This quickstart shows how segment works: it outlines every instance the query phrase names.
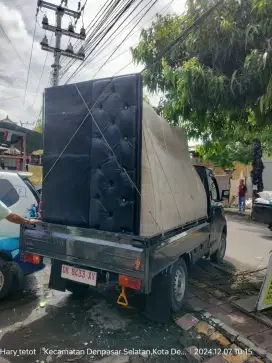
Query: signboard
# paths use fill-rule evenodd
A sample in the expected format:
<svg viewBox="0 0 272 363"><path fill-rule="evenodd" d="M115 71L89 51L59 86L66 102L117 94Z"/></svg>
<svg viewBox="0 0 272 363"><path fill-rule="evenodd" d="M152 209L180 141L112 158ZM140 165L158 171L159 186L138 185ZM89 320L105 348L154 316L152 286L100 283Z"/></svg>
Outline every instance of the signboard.
<svg viewBox="0 0 272 363"><path fill-rule="evenodd" d="M257 303L257 310L260 311L272 307L272 251L270 251L270 256L267 269L267 272L261 288Z"/></svg>

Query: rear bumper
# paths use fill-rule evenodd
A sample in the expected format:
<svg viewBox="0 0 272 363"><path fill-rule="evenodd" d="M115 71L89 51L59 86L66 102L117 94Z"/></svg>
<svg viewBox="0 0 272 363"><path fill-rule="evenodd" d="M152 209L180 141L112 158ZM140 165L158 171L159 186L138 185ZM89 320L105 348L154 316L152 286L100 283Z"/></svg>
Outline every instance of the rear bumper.
<svg viewBox="0 0 272 363"><path fill-rule="evenodd" d="M78 268L85 268L87 267L85 266L71 264L65 261L61 261L52 259L52 263L49 284L49 288L52 289L60 291L65 291L66 289L67 284L70 280L62 278L61 276L62 264L74 266ZM97 287L102 284L108 283L109 284L116 284L117 286L118 280L118 274L106 271L99 270L93 269L95 268L86 268L91 271L92 271L96 270L97 274L97 282L96 287ZM106 277L106 273L109 275L107 281ZM141 290L143 293L142 289Z"/></svg>
<svg viewBox="0 0 272 363"><path fill-rule="evenodd" d="M134 240L133 236L122 236L111 233L101 232L86 229L55 225L51 224L45 224L35 228L25 227L21 228L20 251L21 258L25 252L33 253L64 263L98 271L106 271L118 274L122 274L141 279L144 293L149 292L148 273L146 266L147 256L148 250L145 246L145 241ZM60 265L56 263L55 266Z"/></svg>
<svg viewBox="0 0 272 363"><path fill-rule="evenodd" d="M14 262L18 263L18 264L22 271L24 275L28 275L39 271L44 269L45 267L45 263L44 265L43 261L39 264L34 264L27 262L23 261L20 257L19 253L13 260Z"/></svg>

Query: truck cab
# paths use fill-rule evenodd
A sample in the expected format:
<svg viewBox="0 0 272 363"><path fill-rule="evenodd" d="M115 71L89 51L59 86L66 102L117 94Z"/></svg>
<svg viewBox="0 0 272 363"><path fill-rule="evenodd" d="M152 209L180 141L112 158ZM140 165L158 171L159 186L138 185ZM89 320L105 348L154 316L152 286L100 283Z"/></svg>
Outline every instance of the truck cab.
<svg viewBox="0 0 272 363"><path fill-rule="evenodd" d="M19 248L20 226L9 222L5 219L0 222L0 299L4 298L9 293L13 286L18 285L18 280L21 281L24 275L30 274L43 268L44 266L42 259L28 253L22 261L19 255ZM38 212L38 207L40 200L39 195L29 180L31 173L21 172L16 172L0 171L0 200L13 212L27 218L37 218Z"/></svg>
<svg viewBox="0 0 272 363"><path fill-rule="evenodd" d="M208 220L210 223L210 236L209 251L209 255L212 261L219 263L223 261L225 254L226 248L227 228L227 224L223 207L222 201L228 199L229 195L229 190L223 190L221 194L220 193L217 181L215 176L212 170L206 167L198 165L194 165L195 168L201 180L206 192L207 198L207 210Z"/></svg>

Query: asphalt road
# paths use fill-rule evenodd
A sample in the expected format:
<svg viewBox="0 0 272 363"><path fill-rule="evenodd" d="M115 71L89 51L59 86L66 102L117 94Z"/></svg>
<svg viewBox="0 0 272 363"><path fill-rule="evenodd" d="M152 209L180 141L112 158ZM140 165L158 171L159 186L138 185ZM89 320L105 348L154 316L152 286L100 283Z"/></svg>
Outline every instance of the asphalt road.
<svg viewBox="0 0 272 363"><path fill-rule="evenodd" d="M172 321L167 325L158 325L147 320L141 313L141 304L137 304L128 310L116 305L116 290L107 288L97 291L91 291L87 298L81 299L76 299L69 293L61 293L47 289L50 268L49 264L45 270L27 278L24 291L0 303L0 363L14 363L18 362L33 363L95 362L106 363L140 363L146 360L145 350L156 348L163 350L182 349L188 344L206 347L208 343L199 339L182 335L181 329ZM260 268L266 265L272 244L272 234L263 226L232 217L228 217L229 222L228 226L229 234L227 252L227 260L237 268ZM92 349L137 350L142 349L141 353L135 350L134 357L128 355L121 358L111 357L102 359L102 355L92 351ZM208 270L212 270L210 278L214 283L213 271L218 271L207 261L203 261L202 267L194 267L194 273L208 279ZM174 355L167 356L167 362L187 362L187 358ZM166 356L159 354L148 359L148 362L166 362ZM58 353L59 350L74 349L76 352ZM40 301L45 301L45 307L40 307ZM21 351L28 348L30 351Z"/></svg>
<svg viewBox="0 0 272 363"><path fill-rule="evenodd" d="M234 216L228 216L228 236L226 258L229 261L239 269L247 268L261 269L267 266L269 257L269 253L272 249L272 232L268 230L267 226L250 221L245 220L244 217Z"/></svg>

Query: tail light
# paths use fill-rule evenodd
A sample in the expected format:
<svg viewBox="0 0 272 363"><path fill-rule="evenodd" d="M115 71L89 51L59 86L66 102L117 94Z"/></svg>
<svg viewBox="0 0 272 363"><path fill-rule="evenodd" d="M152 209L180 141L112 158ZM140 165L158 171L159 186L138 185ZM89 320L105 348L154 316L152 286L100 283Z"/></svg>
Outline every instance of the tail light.
<svg viewBox="0 0 272 363"><path fill-rule="evenodd" d="M27 262L34 264L39 264L41 260L40 256L38 255L33 254L29 253L25 253L24 256L24 261Z"/></svg>
<svg viewBox="0 0 272 363"><path fill-rule="evenodd" d="M119 275L119 285L122 286L130 288L137 290L140 290L141 286L141 279L135 278L136 277L131 277L124 275Z"/></svg>

